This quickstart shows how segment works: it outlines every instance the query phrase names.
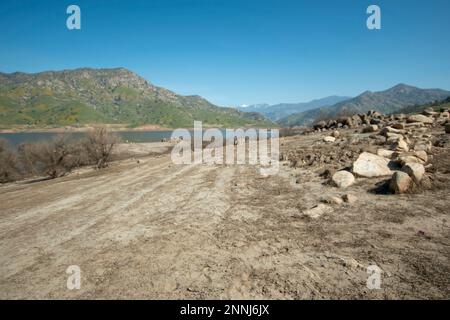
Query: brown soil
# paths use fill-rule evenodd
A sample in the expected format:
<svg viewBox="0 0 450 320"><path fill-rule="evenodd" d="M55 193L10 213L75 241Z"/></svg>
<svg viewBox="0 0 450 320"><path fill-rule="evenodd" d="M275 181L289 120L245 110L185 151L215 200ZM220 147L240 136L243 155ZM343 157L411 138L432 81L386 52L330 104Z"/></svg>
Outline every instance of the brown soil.
<svg viewBox="0 0 450 320"><path fill-rule="evenodd" d="M344 190L332 187L318 174L329 166L325 161L315 166L290 166L286 160L278 175L262 178L257 167L214 165L173 165L167 153L120 161L101 171L83 170L62 178L34 183L16 183L0 187L0 298L79 299L119 298L178 299L329 299L413 299L450 299L449 162L450 154L440 148L434 159L436 166L429 178L436 182L432 188L406 195L392 195L381 192L384 179L358 179L356 184ZM353 204L335 205L333 210L317 219L300 218L298 213L318 204L323 196L347 194L354 194L359 199ZM321 143L321 134L283 139L283 152ZM366 287L367 267L373 263L383 270L381 290L371 290ZM71 265L81 266L82 281L80 290L68 290L66 268ZM343 167L349 160L344 153ZM367 148L362 142L358 149Z"/></svg>

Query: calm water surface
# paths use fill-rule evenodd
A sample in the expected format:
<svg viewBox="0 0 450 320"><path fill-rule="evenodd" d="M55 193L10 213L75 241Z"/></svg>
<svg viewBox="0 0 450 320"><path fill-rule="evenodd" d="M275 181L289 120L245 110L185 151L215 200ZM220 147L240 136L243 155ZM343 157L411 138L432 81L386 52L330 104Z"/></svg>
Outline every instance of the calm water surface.
<svg viewBox="0 0 450 320"><path fill-rule="evenodd" d="M134 142L155 142L160 141L164 138L169 139L171 135L172 131L124 131L116 133L122 138L123 141ZM0 138L6 139L12 146L17 146L23 143L27 143L40 141L51 140L59 134L55 133L41 132L43 133L0 133ZM86 133L80 132L75 132L67 134L74 139L79 139L84 137Z"/></svg>

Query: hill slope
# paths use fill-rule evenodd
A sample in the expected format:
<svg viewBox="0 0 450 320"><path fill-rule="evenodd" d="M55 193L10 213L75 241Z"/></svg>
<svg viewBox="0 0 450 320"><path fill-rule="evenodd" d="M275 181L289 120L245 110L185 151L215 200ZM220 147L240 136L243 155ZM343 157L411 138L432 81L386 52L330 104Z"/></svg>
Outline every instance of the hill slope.
<svg viewBox="0 0 450 320"><path fill-rule="evenodd" d="M319 118L334 117L346 114L362 113L371 110L376 110L383 113L392 113L411 105L420 105L435 101L442 100L450 96L450 91L438 89L422 89L404 84L400 84L387 90L378 92L373 92L367 91L352 99L338 103L332 106L314 109L292 115L280 120L279 123L290 126L295 125L303 125L308 124Z"/></svg>
<svg viewBox="0 0 450 320"><path fill-rule="evenodd" d="M324 107L333 105L339 102L351 99L351 97L334 96L331 96L320 99L313 100L309 102L299 103L282 103L273 105L265 104L260 104L252 105L245 107L239 107L238 110L245 112L257 112L262 114L273 121L277 121L292 114L298 113L304 111L316 108Z"/></svg>
<svg viewBox="0 0 450 320"><path fill-rule="evenodd" d="M85 69L43 72L34 74L18 73L8 74L0 73L0 124L61 125L68 125L94 123L117 123L137 125L142 124L154 124L173 127L193 126L193 120L199 120L209 125L225 125L230 126L253 125L266 125L271 123L262 116L254 113L243 113L231 108L221 108L216 106L199 96L182 96L163 88L155 86L136 74L123 68L109 69Z"/></svg>

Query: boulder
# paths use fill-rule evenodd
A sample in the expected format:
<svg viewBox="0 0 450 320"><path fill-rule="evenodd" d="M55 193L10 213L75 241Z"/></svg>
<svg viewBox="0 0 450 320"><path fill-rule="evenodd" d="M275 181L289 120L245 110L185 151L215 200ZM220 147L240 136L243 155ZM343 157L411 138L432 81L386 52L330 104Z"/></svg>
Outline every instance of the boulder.
<svg viewBox="0 0 450 320"><path fill-rule="evenodd" d="M331 136L325 136L323 139L324 142L330 143L335 142L336 138Z"/></svg>
<svg viewBox="0 0 450 320"><path fill-rule="evenodd" d="M396 171L393 175L390 182L389 187L389 188L393 193L397 194L401 194L407 192L407 191L410 187L412 182L412 180L408 174L404 172L398 171Z"/></svg>
<svg viewBox="0 0 450 320"><path fill-rule="evenodd" d="M339 171L335 173L332 177L332 180L335 185L336 186L340 188L346 188L352 185L355 181L353 174L347 171L343 170L344 171Z"/></svg>
<svg viewBox="0 0 450 320"><path fill-rule="evenodd" d="M381 123L381 119L376 118L372 118L371 120L370 118L370 124L375 125L377 125Z"/></svg>
<svg viewBox="0 0 450 320"><path fill-rule="evenodd" d="M396 124L392 124L391 127L395 129L402 130L406 129L405 128L405 125L402 123L394 123Z"/></svg>
<svg viewBox="0 0 450 320"><path fill-rule="evenodd" d="M420 151L415 151L413 154L413 155L421 160L425 163L428 161L428 156L426 152L427 151L422 150L418 150Z"/></svg>
<svg viewBox="0 0 450 320"><path fill-rule="evenodd" d="M322 199L321 201L328 204L332 204L339 205L343 203L343 199L337 196L329 196L327 197Z"/></svg>
<svg viewBox="0 0 450 320"><path fill-rule="evenodd" d="M406 130L402 129L398 129L391 127L387 126L389 127L385 127L380 133L380 134L387 135L387 133L401 134L405 134L406 132Z"/></svg>
<svg viewBox="0 0 450 320"><path fill-rule="evenodd" d="M369 125L365 127L364 127L362 131L364 133L372 133L378 131L378 125Z"/></svg>
<svg viewBox="0 0 450 320"><path fill-rule="evenodd" d="M390 138L394 138L398 140L399 139L404 139L404 136L401 134L389 132L388 132L384 134L387 136L385 137Z"/></svg>
<svg viewBox="0 0 450 320"><path fill-rule="evenodd" d="M418 163L406 163L401 170L409 175L413 180L416 184L419 184L423 177L425 173L425 169L423 165Z"/></svg>
<svg viewBox="0 0 450 320"><path fill-rule="evenodd" d="M307 216L313 219L314 219L318 218L324 214L329 212L333 210L332 207L329 206L321 203L310 209L303 211L302 214L303 216Z"/></svg>
<svg viewBox="0 0 450 320"><path fill-rule="evenodd" d="M346 194L342 197L344 201L345 202L351 204L356 202L357 201L357 197L351 194Z"/></svg>
<svg viewBox="0 0 450 320"><path fill-rule="evenodd" d="M392 171L390 169L388 165L389 164L389 160L383 157L366 152L363 152L353 164L353 173L359 176L366 177L373 177L388 176L392 175Z"/></svg>
<svg viewBox="0 0 450 320"><path fill-rule="evenodd" d="M320 121L316 123L316 125L315 123L313 127L315 130L324 128L326 126L326 122L324 121Z"/></svg>
<svg viewBox="0 0 450 320"><path fill-rule="evenodd" d="M377 155L388 159L392 159L395 153L395 151L383 149L378 149L377 151Z"/></svg>
<svg viewBox="0 0 450 320"><path fill-rule="evenodd" d="M427 108L423 110L422 113L423 115L428 116L435 116L439 114L439 113L434 111L433 108Z"/></svg>
<svg viewBox="0 0 450 320"><path fill-rule="evenodd" d="M406 164L407 163L416 163L423 164L424 162L424 161L420 159L413 155L402 155L398 157L397 162L401 164L402 166Z"/></svg>
<svg viewBox="0 0 450 320"><path fill-rule="evenodd" d="M401 140L398 140L395 147L397 148L395 149L399 151L403 151L408 152L409 151L409 147L407 143L403 139L399 139Z"/></svg>
<svg viewBox="0 0 450 320"><path fill-rule="evenodd" d="M410 123L417 123L415 122L431 124L435 121L433 119L428 117L424 115L416 114L417 115L412 115L407 118L407 122Z"/></svg>
<svg viewBox="0 0 450 320"><path fill-rule="evenodd" d="M336 130L332 132L332 136L335 138L338 138L340 135L339 131Z"/></svg>

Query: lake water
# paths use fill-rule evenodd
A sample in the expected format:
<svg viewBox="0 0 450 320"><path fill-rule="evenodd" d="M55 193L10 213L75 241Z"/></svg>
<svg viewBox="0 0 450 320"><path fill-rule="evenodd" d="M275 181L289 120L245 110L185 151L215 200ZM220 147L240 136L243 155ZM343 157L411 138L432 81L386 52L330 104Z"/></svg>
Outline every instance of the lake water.
<svg viewBox="0 0 450 320"><path fill-rule="evenodd" d="M122 138L123 141L134 142L157 142L162 140L160 139L168 139L171 137L172 131L124 131L116 133ZM33 133L0 133L0 138L6 139L10 145L14 146L18 146L23 143L27 143L40 141L51 140L59 134L57 133L51 133L45 132ZM76 139L80 139L84 137L86 133L80 132L74 132L68 134L70 138Z"/></svg>
<svg viewBox="0 0 450 320"><path fill-rule="evenodd" d="M170 139L173 131L120 131L115 133L125 142L133 142L137 143L148 142L158 142L164 139ZM6 139L10 145L16 147L23 143L29 143L41 141L50 140L57 136L59 133L39 132L23 132L21 133L0 133L0 139ZM73 133L68 133L69 137L75 139L80 139L84 137L86 133L80 132L71 132ZM226 135L224 129L219 129L225 138ZM268 136L270 137L271 135L269 131ZM193 133L191 130L191 134L193 138ZM242 134L237 134L238 136L242 136Z"/></svg>

